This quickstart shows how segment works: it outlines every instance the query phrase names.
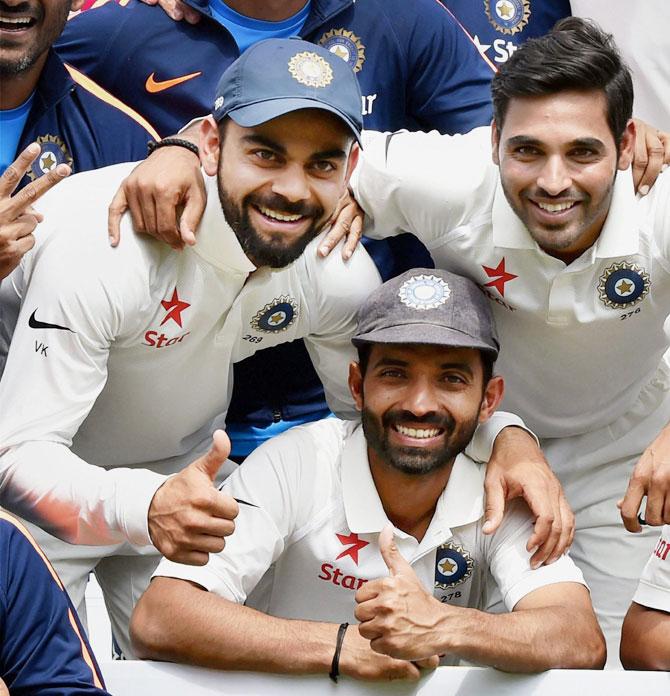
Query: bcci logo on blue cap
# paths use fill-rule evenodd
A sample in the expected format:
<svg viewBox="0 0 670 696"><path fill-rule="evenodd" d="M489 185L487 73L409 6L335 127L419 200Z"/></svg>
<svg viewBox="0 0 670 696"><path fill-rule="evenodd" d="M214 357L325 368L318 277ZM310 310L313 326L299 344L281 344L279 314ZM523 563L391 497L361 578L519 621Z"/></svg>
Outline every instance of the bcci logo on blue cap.
<svg viewBox="0 0 670 696"><path fill-rule="evenodd" d="M303 85L320 88L328 86L333 81L333 72L331 67L327 61L316 53L304 51L297 54L292 57L288 64L289 71L293 78Z"/></svg>

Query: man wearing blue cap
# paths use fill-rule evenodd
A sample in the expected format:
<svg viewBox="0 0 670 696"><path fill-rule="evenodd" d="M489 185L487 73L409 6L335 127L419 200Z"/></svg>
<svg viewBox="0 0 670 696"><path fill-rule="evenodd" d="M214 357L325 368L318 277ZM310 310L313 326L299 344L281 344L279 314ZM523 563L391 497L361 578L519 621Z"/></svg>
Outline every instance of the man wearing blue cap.
<svg viewBox="0 0 670 696"><path fill-rule="evenodd" d="M361 120L359 87L348 65L325 49L297 40L272 40L253 47L224 73L217 90L212 116L202 123L200 154L211 197L195 245L181 253L132 234L130 221L125 219L126 242L117 249L109 248L105 233L108 202L131 167L120 165L72 177L38 205L46 220L36 247L27 255L13 280L23 302L0 391L1 490L2 504L72 543L91 546L72 546L33 526L33 532L58 570L76 605L81 605L89 571L97 571L120 647L130 657L127 627L132 606L146 586L161 553L180 562L204 564L232 531L238 503L215 488L214 481L230 449L225 433L214 431L223 425L231 389L232 363L268 346L304 337L335 413L350 417L356 414L346 383L356 308L381 279L364 250L356 252L346 268L339 254L319 260L314 250L301 254L326 224L346 186L356 159Z"/></svg>
<svg viewBox="0 0 670 696"><path fill-rule="evenodd" d="M350 366L349 385L363 424L330 418L292 429L259 447L226 482L224 490L248 503L241 506L234 533L222 554L212 554L207 566L197 568L163 560L132 618L132 633L140 656L222 668L297 673L328 673L336 681L339 673L363 679L417 679L421 668L463 660L514 671L537 671L555 667L589 668L603 666L605 646L580 572L567 556L532 571L526 541L534 520L521 500L509 505L499 529L490 536L483 534L484 467L463 453L477 426L490 418L503 396L503 380L492 373L499 346L489 301L471 280L442 270L413 269L377 288L359 309L355 343L359 359ZM483 611L498 591L510 613L492 615Z"/></svg>

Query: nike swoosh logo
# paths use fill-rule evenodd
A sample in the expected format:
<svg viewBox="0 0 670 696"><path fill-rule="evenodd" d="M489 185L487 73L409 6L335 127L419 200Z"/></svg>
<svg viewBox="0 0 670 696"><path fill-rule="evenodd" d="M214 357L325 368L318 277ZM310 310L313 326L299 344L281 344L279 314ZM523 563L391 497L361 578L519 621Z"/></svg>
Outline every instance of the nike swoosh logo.
<svg viewBox="0 0 670 696"><path fill-rule="evenodd" d="M35 316L37 309L31 315L28 321L29 327L35 329L53 329L64 330L69 331L75 333L70 328L54 324L48 323L43 322L36 319Z"/></svg>
<svg viewBox="0 0 670 696"><path fill-rule="evenodd" d="M146 90L150 93L158 93L176 86L199 76L203 73L199 71L171 79L165 80L156 80L154 71L151 73L147 79L145 85Z"/></svg>

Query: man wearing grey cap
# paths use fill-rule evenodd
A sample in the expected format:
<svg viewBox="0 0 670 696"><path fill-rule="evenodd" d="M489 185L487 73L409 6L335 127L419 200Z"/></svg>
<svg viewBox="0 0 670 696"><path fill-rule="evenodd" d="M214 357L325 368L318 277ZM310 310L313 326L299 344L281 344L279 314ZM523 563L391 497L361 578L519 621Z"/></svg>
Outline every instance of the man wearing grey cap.
<svg viewBox="0 0 670 696"><path fill-rule="evenodd" d="M489 302L472 281L445 271L414 269L380 286L361 307L354 342L359 358L349 366L349 386L363 425L331 418L292 429L259 447L225 483L223 490L244 501L224 553L212 554L207 565L197 568L163 560L133 615L131 631L139 656L222 668L297 673L328 673L336 681L339 673L364 679L418 678L421 668L463 660L514 671L537 671L555 667L594 668L604 664L605 646L580 572L566 555L553 564L532 571L526 542L534 521L522 500L509 505L499 529L491 536L482 534L484 468L463 453L477 426L491 417L503 395L503 379L492 374L499 347ZM482 611L498 590L510 614L493 615Z"/></svg>
<svg viewBox="0 0 670 696"><path fill-rule="evenodd" d="M133 234L127 218L124 244L113 250L105 241L107 203L133 165L120 165L72 177L56 194L46 196L39 206L46 219L12 283L23 302L0 390L0 495L3 505L76 545L66 543L33 526L33 532L58 570L76 605L82 606L87 574L94 569L102 585L116 638L126 656L131 656L127 630L132 606L147 585L161 553L178 561L203 565L211 552L220 551L232 529L238 503L213 485L230 449L223 426L231 387L232 363L268 346L304 337L333 409L345 418L357 415L346 384L356 309L381 280L365 251L357 252L346 267L339 254L318 260L315 250L302 254L328 221L354 167L361 124L359 87L348 65L325 49L297 40L272 40L255 45L224 73L215 96L213 115L202 123L200 153L211 197L194 247L180 252Z"/></svg>

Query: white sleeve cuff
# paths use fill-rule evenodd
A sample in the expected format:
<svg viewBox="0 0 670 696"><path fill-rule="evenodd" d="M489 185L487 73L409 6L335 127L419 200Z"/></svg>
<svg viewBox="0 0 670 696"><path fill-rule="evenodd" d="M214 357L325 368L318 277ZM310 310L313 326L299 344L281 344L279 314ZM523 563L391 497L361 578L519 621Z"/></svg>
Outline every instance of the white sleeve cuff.
<svg viewBox="0 0 670 696"><path fill-rule="evenodd" d="M526 431L529 435L533 437L539 446L539 441L535 434L527 427L522 419L514 414L503 411L496 411L488 421L479 425L476 430L473 438L466 448L465 454L476 461L483 462L488 462L491 457L492 450L497 437L504 428L511 426L519 427Z"/></svg>
<svg viewBox="0 0 670 696"><path fill-rule="evenodd" d="M117 504L117 520L121 531L132 544L138 546L152 545L148 527L148 513L152 500L158 489L169 477L147 470L132 470L132 476L126 477L122 484L117 486L116 496ZM109 472L113 474L120 473L124 470L118 469Z"/></svg>
<svg viewBox="0 0 670 696"><path fill-rule="evenodd" d="M632 601L643 606L653 609L660 610L666 612L670 612L670 588L659 587L642 579L639 584Z"/></svg>
<svg viewBox="0 0 670 696"><path fill-rule="evenodd" d="M515 605L525 596L531 592L551 584L572 582L587 586L581 571L568 556L564 555L556 561L548 566L544 565L536 569L522 574L517 582L511 586L505 594L503 599L508 611L512 611Z"/></svg>
<svg viewBox="0 0 670 696"><path fill-rule="evenodd" d="M163 558L151 577L167 577L189 581L199 585L208 591L220 596L232 602L243 604L246 598L238 596L222 579L220 575L214 571L212 560L217 555L211 554L209 563L204 566L193 566L177 563Z"/></svg>

